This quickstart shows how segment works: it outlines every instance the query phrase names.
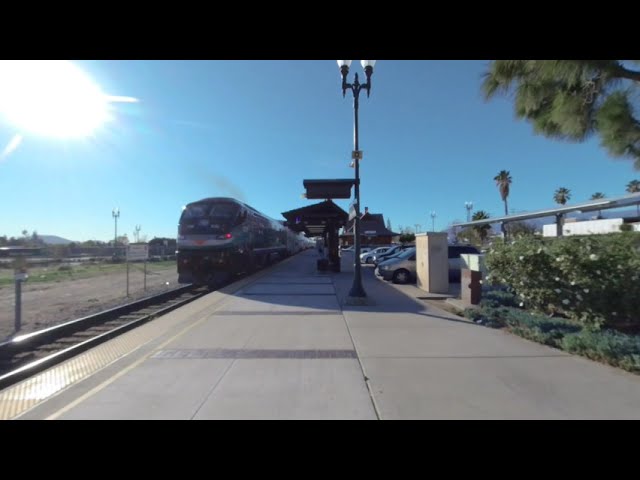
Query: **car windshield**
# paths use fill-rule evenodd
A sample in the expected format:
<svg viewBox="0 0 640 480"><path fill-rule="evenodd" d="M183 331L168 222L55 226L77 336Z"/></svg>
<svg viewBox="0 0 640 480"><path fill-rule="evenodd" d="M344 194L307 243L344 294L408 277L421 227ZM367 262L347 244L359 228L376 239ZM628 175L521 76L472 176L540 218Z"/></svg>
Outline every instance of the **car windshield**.
<svg viewBox="0 0 640 480"><path fill-rule="evenodd" d="M416 249L414 248L409 248L404 250L396 256L398 258L405 259L410 257L415 254Z"/></svg>
<svg viewBox="0 0 640 480"><path fill-rule="evenodd" d="M478 254L479 252L475 247L469 246L456 246L454 247L449 247L448 258L452 259L455 258L459 258L461 254Z"/></svg>

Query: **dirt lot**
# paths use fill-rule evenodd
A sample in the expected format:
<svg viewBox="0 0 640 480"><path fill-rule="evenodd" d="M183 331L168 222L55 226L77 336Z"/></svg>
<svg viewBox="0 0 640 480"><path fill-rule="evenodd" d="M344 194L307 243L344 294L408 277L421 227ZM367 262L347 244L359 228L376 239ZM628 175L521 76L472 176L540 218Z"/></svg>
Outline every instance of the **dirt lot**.
<svg viewBox="0 0 640 480"><path fill-rule="evenodd" d="M118 271L105 273L89 278L61 280L50 282L25 282L22 289L22 328L20 333L26 333L48 327L126 303L133 300L178 287L175 264L158 266L149 263L147 275L147 290L143 291L144 275L139 265L132 265L129 274L129 297L126 296L126 270L124 266ZM14 334L15 290L12 284L0 286L0 341Z"/></svg>

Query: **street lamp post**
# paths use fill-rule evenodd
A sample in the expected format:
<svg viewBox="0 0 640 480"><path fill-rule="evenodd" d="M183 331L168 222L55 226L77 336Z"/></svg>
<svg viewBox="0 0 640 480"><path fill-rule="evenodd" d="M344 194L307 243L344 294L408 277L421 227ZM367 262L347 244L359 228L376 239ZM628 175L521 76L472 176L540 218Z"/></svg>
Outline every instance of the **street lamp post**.
<svg viewBox="0 0 640 480"><path fill-rule="evenodd" d="M352 91L354 99L354 149L353 156L355 171L355 219L354 228L355 268L353 284L349 293L349 297L358 297L363 298L367 296L362 285L360 253L360 193L359 162L361 158L361 153L359 149L358 110L359 106L359 95L361 90L365 89L368 97L370 95L371 85L371 77L376 60L361 60L361 64L364 70L367 80L363 85L359 82L357 73L355 73L355 79L353 83L347 83L347 77L352 60L338 60L337 62L341 72L343 99L348 89Z"/></svg>
<svg viewBox="0 0 640 480"><path fill-rule="evenodd" d="M467 211L467 222L470 222L471 218L471 212L473 208L473 203L471 202L465 202L465 207Z"/></svg>
<svg viewBox="0 0 640 480"><path fill-rule="evenodd" d="M117 221L120 215L120 213L119 208L116 208L112 210L112 215L114 219L115 223L114 244L114 250L117 256Z"/></svg>
<svg viewBox="0 0 640 480"><path fill-rule="evenodd" d="M435 232L435 219L437 215L435 211L432 211L430 215L432 220L432 231Z"/></svg>

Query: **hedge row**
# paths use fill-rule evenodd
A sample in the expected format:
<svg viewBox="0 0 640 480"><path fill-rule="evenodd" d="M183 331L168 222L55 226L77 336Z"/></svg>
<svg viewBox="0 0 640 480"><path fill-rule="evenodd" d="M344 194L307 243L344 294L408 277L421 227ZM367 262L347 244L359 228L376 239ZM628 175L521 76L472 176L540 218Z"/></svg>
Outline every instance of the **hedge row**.
<svg viewBox="0 0 640 480"><path fill-rule="evenodd" d="M640 234L633 231L613 234L543 239L532 237L524 237L512 243L498 242L486 256L488 274L486 279L489 284L501 285L517 295L517 305L544 314L562 314L586 327L596 330L603 327L630 328L640 325Z"/></svg>
<svg viewBox="0 0 640 480"><path fill-rule="evenodd" d="M472 319L476 322L494 328L504 328L515 334L534 341L572 353L640 374L640 336L623 334L607 330L596 331L590 328L586 328L573 320L558 318L551 318L522 310L513 306L517 301L516 297L504 292L489 292L482 301L479 310L469 309L465 310L465 316Z"/></svg>

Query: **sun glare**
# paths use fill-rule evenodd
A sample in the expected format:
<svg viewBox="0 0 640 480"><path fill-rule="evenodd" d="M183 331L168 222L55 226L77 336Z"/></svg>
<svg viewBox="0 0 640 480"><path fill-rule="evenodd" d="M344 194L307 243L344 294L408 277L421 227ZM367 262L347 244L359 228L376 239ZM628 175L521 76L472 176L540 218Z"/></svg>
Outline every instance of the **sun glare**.
<svg viewBox="0 0 640 480"><path fill-rule="evenodd" d="M112 96L106 94L79 68L71 62L55 60L33 61L11 60L13 61L0 61L0 116L18 130L20 134L28 133L57 138L80 138L89 136L98 128L110 119L108 104L112 102L136 102L136 98Z"/></svg>

